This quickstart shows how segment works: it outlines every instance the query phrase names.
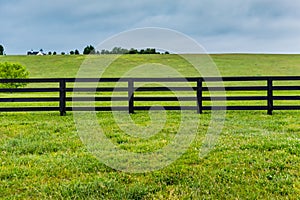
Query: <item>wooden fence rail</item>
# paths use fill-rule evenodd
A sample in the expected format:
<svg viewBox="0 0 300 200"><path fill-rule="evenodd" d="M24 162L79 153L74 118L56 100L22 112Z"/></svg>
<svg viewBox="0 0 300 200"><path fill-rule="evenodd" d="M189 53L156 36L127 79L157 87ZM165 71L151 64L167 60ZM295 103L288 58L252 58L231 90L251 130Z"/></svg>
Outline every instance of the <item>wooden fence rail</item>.
<svg viewBox="0 0 300 200"><path fill-rule="evenodd" d="M0 79L0 88L0 93L6 93L10 95L1 94L0 99L0 112L20 112L43 111L59 111L62 116L68 111L127 111L132 114L137 110L147 110L151 109L162 110L195 110L201 113L205 110L266 110L269 115L272 115L273 110L300 110L300 76L268 76L264 77L231 77L183 78L82 78L64 78L42 79ZM78 107L68 106L66 102L83 102L86 101L92 101L99 102L106 101L110 102L115 101L128 101L128 106L112 106ZM186 101L195 102L195 106L135 106L135 102L176 102ZM213 102L220 101L234 101L238 102L253 101L264 101L267 105L242 105L216 106L210 105L206 107L203 103L209 101ZM128 95L119 97L97 95L94 97L79 97L75 96L71 97L66 94L77 92L89 93L103 92L124 92ZM68 84L85 83L116 83L119 82L127 83L126 87L92 87L81 87L77 88L73 86L68 87ZM179 86L165 87L135 87L135 83L162 83L160 82L177 83L187 83L193 85L190 87ZM15 88L7 88L1 87L8 83L32 83L36 86L40 84L58 84L58 87L37 87ZM51 102L57 102L60 106L19 106L7 106L8 103L15 103L13 102L28 103L33 103L40 102L44 103ZM195 96L161 96L155 95L164 92L176 91L185 92L193 90L195 92ZM57 93L59 97L19 97L13 96L18 93L38 94ZM254 95L248 96L242 95L234 96L226 94L233 91L244 92L266 92L266 95ZM223 91L224 96L215 96L203 95L208 91L212 92ZM296 104L281 105L274 105L274 101L289 101ZM219 86L209 87L209 82L224 83L225 86ZM140 92L151 92L152 96L134 96ZM248 84L229 86L225 84L228 82L233 82L237 83L244 82ZM297 85L288 84L286 85L275 86L274 82L294 83ZM274 95L274 91L279 91L292 94L290 95ZM262 84L251 85L249 82L258 82Z"/></svg>

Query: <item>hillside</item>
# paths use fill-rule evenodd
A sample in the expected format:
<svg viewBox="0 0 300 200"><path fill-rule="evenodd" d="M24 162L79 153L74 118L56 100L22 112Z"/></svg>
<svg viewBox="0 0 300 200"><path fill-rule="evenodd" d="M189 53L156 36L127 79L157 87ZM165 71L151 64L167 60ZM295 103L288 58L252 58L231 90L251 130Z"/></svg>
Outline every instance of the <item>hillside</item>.
<svg viewBox="0 0 300 200"><path fill-rule="evenodd" d="M269 55L263 54L259 55L249 54L219 54L217 55L211 55L211 57L217 66L222 76L253 76L272 75L276 76L289 75L300 75L300 55ZM64 56L58 55L56 56L0 56L0 62L17 62L25 65L28 69L32 78L41 77L53 78L56 77L75 77L79 68L87 57L83 55L75 56L66 55ZM195 73L191 70L186 70L189 64L183 59L176 55L123 55L116 60L112 65L113 73L107 73L107 76L116 76L115 69L120 70L120 76L122 71L126 72L126 69L140 64L151 63L159 63L172 66L185 76L194 76ZM105 55L93 56L98 59L101 58L105 59Z"/></svg>

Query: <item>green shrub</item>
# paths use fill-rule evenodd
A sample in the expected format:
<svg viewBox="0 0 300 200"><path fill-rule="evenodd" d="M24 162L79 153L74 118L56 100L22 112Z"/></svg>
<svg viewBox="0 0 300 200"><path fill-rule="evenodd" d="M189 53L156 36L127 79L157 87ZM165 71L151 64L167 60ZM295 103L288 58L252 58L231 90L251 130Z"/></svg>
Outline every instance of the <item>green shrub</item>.
<svg viewBox="0 0 300 200"><path fill-rule="evenodd" d="M0 55L4 55L4 48L1 44L0 47Z"/></svg>
<svg viewBox="0 0 300 200"><path fill-rule="evenodd" d="M20 64L16 63L10 63L6 62L4 63L0 63L0 79L25 79L29 77L29 73L26 68L26 67ZM19 83L15 82L17 83L0 83L0 87L3 88L13 88L24 87L29 83Z"/></svg>

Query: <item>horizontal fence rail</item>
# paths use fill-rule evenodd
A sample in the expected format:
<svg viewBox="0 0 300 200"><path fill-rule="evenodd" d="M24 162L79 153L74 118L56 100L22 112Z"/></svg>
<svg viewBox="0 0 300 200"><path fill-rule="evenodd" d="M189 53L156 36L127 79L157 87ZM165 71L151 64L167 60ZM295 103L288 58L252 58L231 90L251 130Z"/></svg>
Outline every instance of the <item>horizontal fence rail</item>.
<svg viewBox="0 0 300 200"><path fill-rule="evenodd" d="M43 111L59 111L62 116L68 111L127 111L131 114L138 110L195 110L201 113L205 110L266 110L270 116L274 110L300 110L300 76L284 76L270 77L238 77L174 78L76 78L30 79L0 79L0 112L20 112ZM126 102L127 106L114 106L110 105L106 106L79 106L69 105L70 103L79 102L118 102ZM151 102L193 102L194 106L188 105L172 105L156 106L148 105ZM159 86L137 87L136 84L143 83L178 83L180 86L169 86L171 87ZM5 88L6 85L13 83L30 83L30 85L24 88ZM208 102L236 102L237 105L224 105L219 106L213 105L203 105ZM161 95L165 92L184 92L188 93L183 96ZM75 87L77 83L92 83L98 85L94 87ZM56 103L56 106L43 105L39 106L32 106L31 103ZM264 102L264 105L260 104L256 105L249 105L242 103L254 101ZM221 92L222 96L211 96L210 92ZM121 87L104 85L108 83L112 84L123 83ZM274 105L276 101L291 102L293 103ZM248 93L256 91L256 95L240 95L240 93ZM116 92L124 94L118 97L111 94ZM239 95L229 95L230 92L239 92ZM214 82L223 84L214 86L209 84ZM180 83L189 83L190 87L180 85ZM93 96L82 96L87 93L96 94ZM151 96L142 96L146 92L151 93ZM141 102L146 102L146 105L134 105ZM30 106L22 106L21 103L30 103ZM20 103L15 106L10 106L14 103ZM280 91L280 95L273 94ZM81 92L81 96L74 95ZM293 81L296 85L292 86ZM260 94L265 92L265 95ZM276 83L280 85L273 85ZM44 96L47 94L51 96ZM226 84L231 83L231 85ZM284 85L279 84L284 83Z"/></svg>

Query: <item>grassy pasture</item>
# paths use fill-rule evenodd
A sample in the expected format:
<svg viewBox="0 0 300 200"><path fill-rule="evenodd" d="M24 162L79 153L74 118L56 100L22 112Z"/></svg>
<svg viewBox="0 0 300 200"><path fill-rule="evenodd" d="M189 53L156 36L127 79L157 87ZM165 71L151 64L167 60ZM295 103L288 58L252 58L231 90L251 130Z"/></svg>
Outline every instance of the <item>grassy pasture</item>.
<svg viewBox="0 0 300 200"><path fill-rule="evenodd" d="M217 67L221 76L292 76L300 74L300 55L244 55L229 54L227 55L210 55ZM31 78L56 78L60 77L73 78L77 76L77 73L82 64L84 67L86 63L98 62L102 63L102 60L116 57L111 55L99 56L93 56L87 57L82 55L76 56L59 56L5 56L0 57L0 62L18 62L27 66ZM102 77L122 77L128 71L136 66L140 66L146 63L154 64L158 63L164 65L170 66L177 70L182 76L189 77L200 76L191 65L178 55L124 55L119 57L103 72ZM224 82L225 86L245 85L260 86L266 86L266 82L257 81L245 82ZM241 92L236 91L226 93L231 96L239 96L256 95L265 96L267 92ZM288 82L274 81L273 85L299 85L300 81ZM51 84L47 83L43 84L33 84L28 87L58 87L58 83ZM44 97L57 97L58 93L46 93L42 94L32 94L33 96ZM249 101L243 103L249 105L266 105L266 101ZM273 105L292 104L298 103L294 101L275 101ZM137 77L147 77L147 73L140 71ZM237 105L241 102L228 101L226 105ZM286 93L281 91L275 91L274 95L286 95ZM184 96L193 96L196 94L180 93ZM289 92L289 95L297 95L297 91ZM28 96L28 94L17 94L18 97ZM112 86L115 84L104 83L103 86ZM150 93L140 93L137 95L153 95ZM101 71L103 67L101 64L96 66ZM0 93L0 97L4 97L9 94ZM49 105L57 106L57 103L52 103ZM187 105L194 105L196 102L192 102ZM19 105L17 104L6 104L10 106ZM109 105L106 101L105 103L99 105ZM22 103L22 105L32 105L27 103ZM35 105L45 105L42 102ZM209 105L209 102L205 102L204 105ZM90 76L97 76L92 73ZM153 69L151 65L148 69ZM71 87L72 83L67 85ZM119 94L122 96L128 94ZM203 96L208 95L208 92ZM109 95L112 93L105 93ZM163 93L158 94L162 95Z"/></svg>
<svg viewBox="0 0 300 200"><path fill-rule="evenodd" d="M219 55L211 55L211 57L217 66L222 76L276 76L289 75L291 76L300 74L300 55L267 55L227 54L223 54ZM77 56L64 56L59 55L55 56L45 56L41 57L35 56L0 56L0 62L18 62L25 65L28 69L32 78L39 77L37 78L43 77L47 78L52 77L74 77L83 61L85 60L85 56L81 55ZM186 70L186 62L174 55L126 55L120 57L113 65L112 69L116 69L115 67L126 70L131 66L137 66L146 62L156 62L173 66L175 66L177 70L181 72L186 76L195 76L192 70ZM109 74L106 75L109 77L119 77L119 71L114 70Z"/></svg>
<svg viewBox="0 0 300 200"><path fill-rule="evenodd" d="M265 111L228 111L222 132L214 149L205 158L199 158L198 154L210 122L210 111L199 116L200 123L196 137L187 152L178 160L164 169L150 173L132 174L120 172L112 169L99 162L94 156L89 153L78 136L74 122L72 113L68 113L66 117L61 117L56 113L0 113L0 198L5 199L297 199L300 195L300 111L275 111L273 116L268 116ZM300 75L300 55L211 55L223 76ZM180 112L167 112L168 120L163 130L158 134L146 140L133 138L123 132L118 126L110 112L97 113L99 122L105 129L106 134L113 143L128 151L152 151L161 147L170 142L176 133L180 119ZM26 65L32 77L74 77L85 56L46 56L42 57L12 56L1 56L0 62L11 61ZM174 66L179 71L186 76L192 76L196 74L191 70L187 70L188 66L183 60L173 55L139 55L129 56L120 57L113 65L111 69L104 74L108 77L116 77L133 66L147 62L157 62ZM135 123L146 127L150 120L147 112L138 112L132 116ZM0 94L1 97L14 94ZM58 94L47 94L53 96Z"/></svg>

